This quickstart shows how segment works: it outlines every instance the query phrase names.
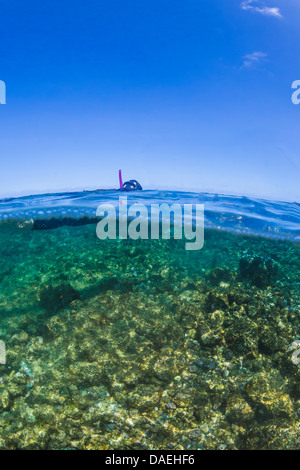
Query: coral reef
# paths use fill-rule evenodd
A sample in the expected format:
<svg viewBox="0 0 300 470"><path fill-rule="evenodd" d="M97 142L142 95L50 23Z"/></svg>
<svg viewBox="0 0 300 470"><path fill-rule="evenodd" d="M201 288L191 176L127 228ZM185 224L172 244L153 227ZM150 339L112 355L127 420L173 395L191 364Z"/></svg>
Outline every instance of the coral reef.
<svg viewBox="0 0 300 470"><path fill-rule="evenodd" d="M79 227L60 227L53 231L17 232L0 246L1 265L0 316L0 338L6 345L6 364L0 366L0 449L299 449L300 423L300 367L292 363L289 347L300 334L299 267L299 247L287 243L207 231L204 249L197 253L185 252L183 241L101 241L96 238L94 225Z"/></svg>

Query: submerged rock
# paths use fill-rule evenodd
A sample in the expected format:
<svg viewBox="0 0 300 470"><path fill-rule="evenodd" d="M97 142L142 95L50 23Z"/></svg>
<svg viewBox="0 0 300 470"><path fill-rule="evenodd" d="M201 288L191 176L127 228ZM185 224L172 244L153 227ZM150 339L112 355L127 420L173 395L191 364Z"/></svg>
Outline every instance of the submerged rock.
<svg viewBox="0 0 300 470"><path fill-rule="evenodd" d="M270 258L264 258L260 256L255 256L245 255L240 259L239 266L240 276L242 280L249 282L259 288L263 288L269 286L276 280L278 272L278 266L276 262Z"/></svg>
<svg viewBox="0 0 300 470"><path fill-rule="evenodd" d="M207 280L209 281L211 285L216 286L217 286L223 282L224 283L229 283L233 280L234 276L234 273L228 269L226 268L222 268L218 267L213 270L210 270L207 275Z"/></svg>
<svg viewBox="0 0 300 470"><path fill-rule="evenodd" d="M79 298L79 293L69 284L62 284L56 287L48 286L43 288L40 293L40 302L42 307L49 313L53 314L57 312L65 307L73 301Z"/></svg>

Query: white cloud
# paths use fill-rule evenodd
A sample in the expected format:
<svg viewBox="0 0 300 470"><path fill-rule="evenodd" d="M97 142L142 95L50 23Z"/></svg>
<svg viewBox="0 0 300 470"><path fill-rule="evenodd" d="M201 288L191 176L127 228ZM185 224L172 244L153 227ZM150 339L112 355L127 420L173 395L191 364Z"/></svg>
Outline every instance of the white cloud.
<svg viewBox="0 0 300 470"><path fill-rule="evenodd" d="M260 13L267 16L272 16L282 18L281 10L277 7L268 7L256 0L245 0L241 3L241 7L243 10L247 10L255 12Z"/></svg>
<svg viewBox="0 0 300 470"><path fill-rule="evenodd" d="M269 56L265 53L261 52L257 51L258 52L254 52L243 57L244 61L242 68L255 68L255 66L257 66L267 58Z"/></svg>

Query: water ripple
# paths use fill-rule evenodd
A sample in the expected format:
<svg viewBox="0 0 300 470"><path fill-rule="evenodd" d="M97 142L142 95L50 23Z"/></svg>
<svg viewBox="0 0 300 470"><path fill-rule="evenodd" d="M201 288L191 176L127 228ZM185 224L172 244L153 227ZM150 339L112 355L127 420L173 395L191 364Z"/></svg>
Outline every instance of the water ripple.
<svg viewBox="0 0 300 470"><path fill-rule="evenodd" d="M173 191L148 191L125 193L113 190L99 190L38 195L15 198L8 198L0 200L0 221L8 220L62 218L95 217L97 206L102 203L109 203L118 206L119 196L127 196L128 204L137 203L143 203L148 207L152 204L164 203L173 204L204 204L205 210L205 226L213 229L229 231L236 233L262 236L271 238L286 239L295 242L300 242L300 205L296 203L252 199L248 197L230 196L216 194Z"/></svg>

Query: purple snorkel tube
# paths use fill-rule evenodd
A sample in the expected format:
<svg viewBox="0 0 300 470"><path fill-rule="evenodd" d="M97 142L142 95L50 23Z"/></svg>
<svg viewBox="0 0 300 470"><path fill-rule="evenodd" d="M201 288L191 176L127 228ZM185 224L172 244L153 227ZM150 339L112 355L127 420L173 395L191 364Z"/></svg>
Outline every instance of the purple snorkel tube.
<svg viewBox="0 0 300 470"><path fill-rule="evenodd" d="M119 171L119 180L120 188L121 190L123 186L122 177L122 173L120 169Z"/></svg>

